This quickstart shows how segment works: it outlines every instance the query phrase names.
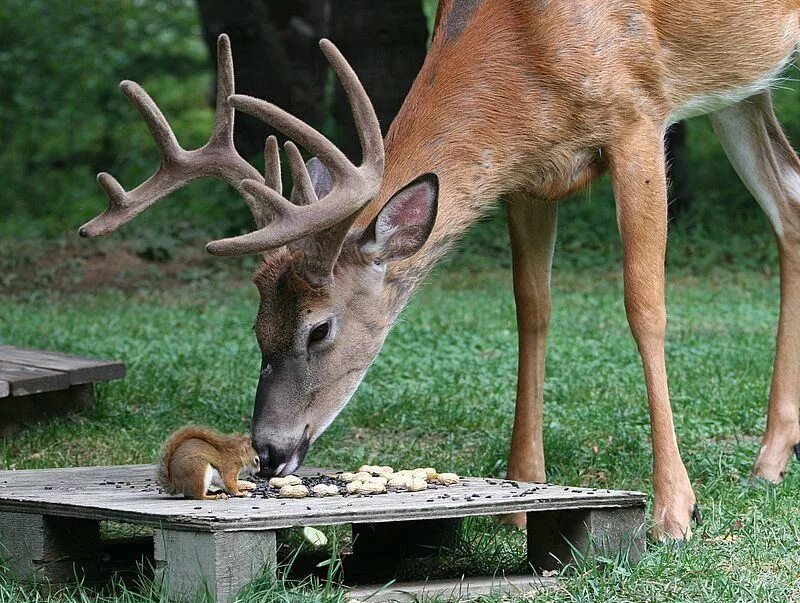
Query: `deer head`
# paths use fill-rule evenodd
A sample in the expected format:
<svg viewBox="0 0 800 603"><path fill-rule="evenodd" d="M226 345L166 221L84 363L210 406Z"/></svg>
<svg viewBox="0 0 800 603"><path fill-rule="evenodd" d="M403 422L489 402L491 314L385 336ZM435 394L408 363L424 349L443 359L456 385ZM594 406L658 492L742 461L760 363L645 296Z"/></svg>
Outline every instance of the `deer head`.
<svg viewBox="0 0 800 603"><path fill-rule="evenodd" d="M378 193L383 172L384 150L378 121L368 96L347 62L332 43L322 39L320 46L348 94L362 148L363 162L355 167L338 148L310 126L266 101L234 93L233 70L229 39L223 34L218 39L218 92L215 127L207 144L198 150L183 150L163 115L145 91L133 82L122 82L121 88L142 115L161 153L161 166L152 177L132 191L125 191L111 175L100 173L97 180L109 197L108 209L79 229L81 236L90 237L110 233L171 192L199 177L215 177L225 180L240 192L252 212L257 229L247 234L208 243L207 250L216 255L262 254L263 262L253 277L262 299L254 326L262 357L252 425L252 441L260 457L262 475L278 475L293 472L302 461L311 443L323 432L349 400L380 349L393 321L385 279L386 265L414 254L426 242L435 221L438 183L434 174L424 174L394 194L366 228L352 228L357 217ZM283 196L278 143L274 136L266 140L264 177L242 158L233 147L234 109L251 114L292 138L315 156L305 164L298 148L291 140L284 145L294 184L289 200Z"/></svg>

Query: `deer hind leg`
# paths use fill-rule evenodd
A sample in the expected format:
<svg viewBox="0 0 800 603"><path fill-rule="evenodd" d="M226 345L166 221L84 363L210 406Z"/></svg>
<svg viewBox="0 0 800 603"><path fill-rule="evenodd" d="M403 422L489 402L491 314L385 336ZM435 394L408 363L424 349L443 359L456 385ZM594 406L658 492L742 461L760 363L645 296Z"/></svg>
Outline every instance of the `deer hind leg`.
<svg viewBox="0 0 800 603"><path fill-rule="evenodd" d="M625 305L628 321L642 361L649 405L653 451L654 536L660 539L681 539L690 537L692 518L698 518L694 493L680 455L675 432L668 389L664 349L666 326L666 313L664 293L664 265L667 229L667 193L662 130L643 117L608 147L608 156L616 202L619 228L623 246L623 272Z"/></svg>
<svg viewBox="0 0 800 603"><path fill-rule="evenodd" d="M780 259L780 317L772 382L770 392L766 431L753 468L754 476L778 483L783 479L793 451L800 457L800 358L800 162L782 131L773 111L770 93L767 91L710 115L713 127L730 161L744 183L769 218L777 239Z"/></svg>
<svg viewBox="0 0 800 603"><path fill-rule="evenodd" d="M545 347L551 312L550 275L555 239L557 207L556 202L545 202L519 193L509 196L507 206L508 223L512 250L514 292L516 306L519 344L518 375L515 413L507 473L509 479L538 482L546 482L543 443L543 387L545 367ZM525 513L505 516L503 521L525 527Z"/></svg>

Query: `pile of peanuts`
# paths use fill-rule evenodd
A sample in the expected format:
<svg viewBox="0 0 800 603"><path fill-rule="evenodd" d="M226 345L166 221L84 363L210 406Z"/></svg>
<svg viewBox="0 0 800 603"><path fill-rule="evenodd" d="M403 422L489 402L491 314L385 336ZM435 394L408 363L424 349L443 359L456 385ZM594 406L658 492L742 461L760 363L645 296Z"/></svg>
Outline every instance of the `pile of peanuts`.
<svg viewBox="0 0 800 603"><path fill-rule="evenodd" d="M395 471L391 466L362 465L357 472L344 472L328 476L343 483L348 494L370 495L384 493L388 490L413 492L427 489L429 483L447 486L459 483L459 476L454 473L439 473L432 467ZM322 497L339 495L339 487L333 484L317 484L310 489L303 484L300 477L290 475L285 477L277 477L269 480L269 485L279 490L278 498L305 498L311 493Z"/></svg>

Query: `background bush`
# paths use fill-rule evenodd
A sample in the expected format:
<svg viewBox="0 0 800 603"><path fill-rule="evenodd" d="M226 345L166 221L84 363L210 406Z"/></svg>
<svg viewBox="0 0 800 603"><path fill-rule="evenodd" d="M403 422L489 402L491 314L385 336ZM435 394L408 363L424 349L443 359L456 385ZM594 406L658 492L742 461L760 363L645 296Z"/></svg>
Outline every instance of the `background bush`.
<svg viewBox="0 0 800 603"><path fill-rule="evenodd" d="M192 0L73 0L65 3L40 0L7 0L0 5L0 171L0 239L74 237L75 228L103 209L106 200L94 181L97 171L111 171L127 189L136 185L156 169L158 156L149 133L116 85L122 79L137 80L153 95L174 127L180 141L187 149L205 143L214 117L209 106L211 67L201 36L197 10ZM735 262L757 269L773 269L776 257L767 223L723 156L705 117L690 122L690 160L696 203L671 230L670 264L695 270L712 269ZM243 202L223 183L205 180L177 193L115 236L157 260L182 243L237 233L249 228L250 218ZM561 208L558 263L579 267L600 266L616 267L620 256L613 201L606 176ZM499 207L461 246L478 262L508 263L504 221ZM777 105L791 139L800 137L800 116L791 80L776 91ZM424 0L426 11L432 17L435 2ZM464 254L450 257L457 262Z"/></svg>

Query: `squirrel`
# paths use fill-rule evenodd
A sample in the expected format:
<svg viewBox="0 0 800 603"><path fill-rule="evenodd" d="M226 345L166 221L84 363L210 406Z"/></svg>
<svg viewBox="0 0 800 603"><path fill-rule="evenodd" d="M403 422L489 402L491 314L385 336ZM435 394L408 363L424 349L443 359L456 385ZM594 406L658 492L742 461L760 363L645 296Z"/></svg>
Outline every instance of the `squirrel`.
<svg viewBox="0 0 800 603"><path fill-rule="evenodd" d="M158 470L158 482L169 495L183 494L186 498L208 500L243 495L242 490L252 490L256 485L238 479L240 474L255 475L260 469L259 457L253 447L251 438L245 435L224 435L210 428L202 426L188 426L175 431L168 439L163 448L161 460ZM208 488L213 485L221 489L222 493L215 495L208 495Z"/></svg>

